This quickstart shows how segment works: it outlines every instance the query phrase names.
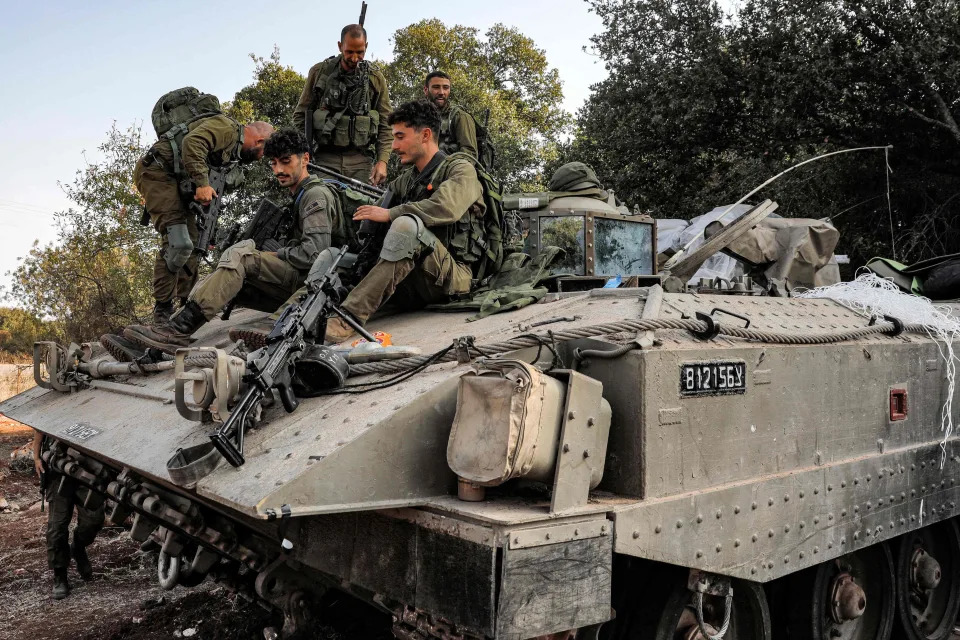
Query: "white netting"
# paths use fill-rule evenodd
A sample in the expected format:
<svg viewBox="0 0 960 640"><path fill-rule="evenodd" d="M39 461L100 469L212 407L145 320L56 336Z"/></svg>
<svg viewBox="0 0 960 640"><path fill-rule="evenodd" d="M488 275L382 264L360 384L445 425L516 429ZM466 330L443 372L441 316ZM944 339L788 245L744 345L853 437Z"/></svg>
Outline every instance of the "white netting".
<svg viewBox="0 0 960 640"><path fill-rule="evenodd" d="M874 316L888 315L910 325L922 325L937 345L941 357L945 363L945 376L948 384L946 399L941 411L942 450L941 469L944 465L946 454L946 443L953 430L953 402L958 358L954 350L954 341L960 338L960 321L948 307L934 305L929 299L903 292L891 280L882 278L871 272L862 272L851 282L843 282L798 293L794 297L807 298L829 298L855 310Z"/></svg>

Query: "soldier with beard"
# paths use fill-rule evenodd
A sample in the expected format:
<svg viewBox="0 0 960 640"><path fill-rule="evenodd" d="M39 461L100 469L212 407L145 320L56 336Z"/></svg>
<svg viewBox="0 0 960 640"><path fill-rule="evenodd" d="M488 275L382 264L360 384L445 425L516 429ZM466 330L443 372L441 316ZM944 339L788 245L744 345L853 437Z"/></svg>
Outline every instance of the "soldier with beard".
<svg viewBox="0 0 960 640"><path fill-rule="evenodd" d="M155 303L152 321L156 324L164 323L172 315L175 297L184 302L197 280L198 254L193 250L198 237L196 215L187 210L190 198L204 206L220 196L209 184L210 169L223 167L236 163L250 163L262 157L265 142L274 128L264 121L242 125L223 114L212 114L184 125L186 132L181 139L162 136L136 164L133 177L134 183L142 197L151 222L161 237L161 246L157 254L154 267L153 290Z"/></svg>
<svg viewBox="0 0 960 640"><path fill-rule="evenodd" d="M477 159L478 155L477 126L473 116L462 108L450 103L451 83L449 75L442 71L436 70L427 75L424 82L424 95L429 100L439 109L441 117L441 125L438 140L440 150L449 155L459 151L467 153Z"/></svg>

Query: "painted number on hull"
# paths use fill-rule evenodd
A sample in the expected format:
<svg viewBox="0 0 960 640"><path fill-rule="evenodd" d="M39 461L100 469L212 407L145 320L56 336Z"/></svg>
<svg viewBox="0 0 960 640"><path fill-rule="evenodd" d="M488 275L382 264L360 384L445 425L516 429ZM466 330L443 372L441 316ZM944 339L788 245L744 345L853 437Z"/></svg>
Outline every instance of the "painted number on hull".
<svg viewBox="0 0 960 640"><path fill-rule="evenodd" d="M733 394L743 394L746 390L746 367L744 361L720 361L714 362L681 363L680 368L680 396L691 396Z"/></svg>
<svg viewBox="0 0 960 640"><path fill-rule="evenodd" d="M100 431L92 427L86 423L77 423L61 431L64 435L74 439L82 441L87 439L100 433Z"/></svg>

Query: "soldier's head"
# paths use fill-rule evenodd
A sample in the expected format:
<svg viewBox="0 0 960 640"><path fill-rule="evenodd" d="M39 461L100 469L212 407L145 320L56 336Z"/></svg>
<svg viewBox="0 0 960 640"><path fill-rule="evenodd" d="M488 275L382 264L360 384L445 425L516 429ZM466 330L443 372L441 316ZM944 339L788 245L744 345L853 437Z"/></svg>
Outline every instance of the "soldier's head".
<svg viewBox="0 0 960 640"><path fill-rule="evenodd" d="M241 161L248 163L260 159L264 154L264 148L266 141L274 131L273 125L263 121L255 121L244 126L242 147L240 153Z"/></svg>
<svg viewBox="0 0 960 640"><path fill-rule="evenodd" d="M388 117L388 122L392 128L394 137L392 147L402 164L407 165L413 164L418 166L422 163L428 162L438 150L438 136L441 123L440 113L434 104L426 100L416 100L399 105Z"/></svg>
<svg viewBox="0 0 960 640"><path fill-rule="evenodd" d="M438 108L443 109L448 103L451 90L451 85L450 76L442 71L436 70L429 73L426 77L424 83L424 94L426 98L435 104Z"/></svg>
<svg viewBox="0 0 960 640"><path fill-rule="evenodd" d="M293 189L307 176L310 157L307 142L304 136L300 131L290 128L285 128L276 132L267 140L264 153L272 170L280 185Z"/></svg>
<svg viewBox="0 0 960 640"><path fill-rule="evenodd" d="M338 47L342 57L341 64L342 68L347 71L352 71L356 69L359 64L364 58L367 46L367 34L365 28L358 24L346 25L342 30Z"/></svg>

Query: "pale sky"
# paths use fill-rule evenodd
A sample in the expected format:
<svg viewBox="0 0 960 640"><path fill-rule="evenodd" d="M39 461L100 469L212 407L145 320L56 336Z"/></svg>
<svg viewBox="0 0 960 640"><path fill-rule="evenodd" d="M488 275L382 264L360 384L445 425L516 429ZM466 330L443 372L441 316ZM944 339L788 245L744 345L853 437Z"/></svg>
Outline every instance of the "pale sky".
<svg viewBox="0 0 960 640"><path fill-rule="evenodd" d="M6 274L37 238L43 244L55 238L52 213L70 206L57 181L70 183L86 159L96 159L96 149L115 120L121 128L140 121L151 138L149 114L157 98L170 89L191 85L226 100L252 80L253 65L247 54L266 56L278 45L281 62L304 74L312 64L335 53L340 27L358 19L360 1L332 2L328 0L275 4L245 0L197 2L193 0L68 2L64 0L37 2L4 2L0 28L0 67L3 71L0 122L4 142L0 159L0 287L10 284ZM392 32L424 18L437 17L449 25L463 24L484 30L498 21L517 28L545 50L550 65L558 69L563 83L565 108L574 113L589 95L589 86L607 75L600 59L582 50L603 25L583 0L522 1L504 0L425 2L370 0L366 18L370 58L392 59Z"/></svg>

